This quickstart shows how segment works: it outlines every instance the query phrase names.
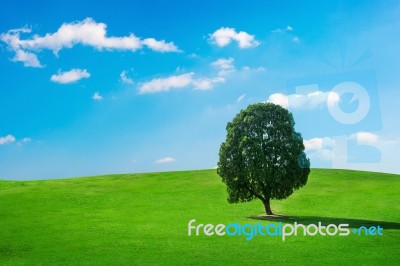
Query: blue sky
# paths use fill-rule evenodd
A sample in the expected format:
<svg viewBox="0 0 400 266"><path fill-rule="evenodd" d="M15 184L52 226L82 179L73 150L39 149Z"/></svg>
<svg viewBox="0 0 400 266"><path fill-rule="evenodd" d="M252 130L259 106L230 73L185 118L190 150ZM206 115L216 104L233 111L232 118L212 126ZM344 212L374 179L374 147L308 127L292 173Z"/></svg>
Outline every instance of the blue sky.
<svg viewBox="0 0 400 266"><path fill-rule="evenodd" d="M213 168L217 164L219 147L225 136L225 126L239 111L251 103L270 102L280 104L294 113L297 130L301 132L313 167L343 168L400 173L397 154L400 147L399 100L400 24L400 5L395 1L284 1L277 2L249 1L242 3L206 1L119 1L107 2L59 1L52 3L37 1L9 1L2 5L0 20L0 179L41 179L104 174Z"/></svg>

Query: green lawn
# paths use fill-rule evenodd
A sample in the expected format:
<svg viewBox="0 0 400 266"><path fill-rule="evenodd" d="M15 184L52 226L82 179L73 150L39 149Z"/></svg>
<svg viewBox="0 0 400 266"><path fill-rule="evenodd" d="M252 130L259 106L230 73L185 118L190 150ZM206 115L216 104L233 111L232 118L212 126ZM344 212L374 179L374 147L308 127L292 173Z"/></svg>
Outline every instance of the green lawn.
<svg viewBox="0 0 400 266"><path fill-rule="evenodd" d="M188 221L195 218L198 223L228 224L237 221L241 223L257 223L258 221L246 217L263 213L263 207L260 201L231 205L227 203L225 187L214 170L140 174L114 175L43 181L0 181L0 265L131 265L196 264L213 265L218 264L257 265L293 264L300 265L307 264L358 265L363 264L400 265L400 175L341 170L312 169L307 185L284 201L272 201L272 208L274 212L290 216L294 219L286 222L319 223L348 223L355 228L364 225L381 225L384 229L384 236L359 236L352 234L348 237L298 236L282 241L280 237L255 237L247 242L244 237L187 236Z"/></svg>

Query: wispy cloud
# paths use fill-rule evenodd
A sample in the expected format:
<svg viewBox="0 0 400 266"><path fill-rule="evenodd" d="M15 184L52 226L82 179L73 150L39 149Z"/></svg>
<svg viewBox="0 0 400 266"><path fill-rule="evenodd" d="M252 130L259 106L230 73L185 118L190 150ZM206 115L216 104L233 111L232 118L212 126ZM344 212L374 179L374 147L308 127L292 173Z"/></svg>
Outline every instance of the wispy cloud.
<svg viewBox="0 0 400 266"><path fill-rule="evenodd" d="M35 54L33 54L33 53L21 50L16 50L15 55L12 59L12 61L17 62L21 62L27 67L41 68L44 67L40 62Z"/></svg>
<svg viewBox="0 0 400 266"><path fill-rule="evenodd" d="M26 137L22 139L17 142L16 143L17 146L21 146L28 143L32 141L32 139L28 137Z"/></svg>
<svg viewBox="0 0 400 266"><path fill-rule="evenodd" d="M303 141L306 151L307 154L311 160L325 161L329 161L332 160L333 156L332 147L334 145L334 141L332 138L328 137L323 137L325 138L317 138L307 139L303 140Z"/></svg>
<svg viewBox="0 0 400 266"><path fill-rule="evenodd" d="M51 81L58 83L64 84L73 83L82 79L91 77L90 76L90 73L85 69L72 69L72 70L64 72L61 72L59 69L58 73L51 76Z"/></svg>
<svg viewBox="0 0 400 266"><path fill-rule="evenodd" d="M351 135L350 134L350 139L353 139L357 141L357 143L361 144L365 144L369 145L378 143L379 137L378 139L378 135L371 132L368 132L362 131L360 132L355 133Z"/></svg>
<svg viewBox="0 0 400 266"><path fill-rule="evenodd" d="M140 94L153 93L165 91L168 91L172 89L178 89L183 88L193 83L193 78L194 72L189 72L191 73L187 73L179 75L174 75L169 77L163 78L157 78L150 81L144 83L140 86L139 91Z"/></svg>
<svg viewBox="0 0 400 266"><path fill-rule="evenodd" d="M245 97L245 94L243 94L238 97L236 102L238 103L242 101Z"/></svg>
<svg viewBox="0 0 400 266"><path fill-rule="evenodd" d="M250 68L252 67L247 66L243 66L242 69L244 71L248 71L261 72L265 72L266 70L266 68L262 67Z"/></svg>
<svg viewBox="0 0 400 266"><path fill-rule="evenodd" d="M271 32L276 33L280 33L293 31L293 27L289 25L288 25L284 28L278 28L271 31Z"/></svg>
<svg viewBox="0 0 400 266"><path fill-rule="evenodd" d="M217 77L207 78L202 78L194 79L193 81L193 85L196 90L209 90L213 88L216 84L220 83L224 83L226 80L225 78L218 76Z"/></svg>
<svg viewBox="0 0 400 266"><path fill-rule="evenodd" d="M233 63L234 59L230 57L231 58L221 58L214 61L210 64L217 72L216 75L209 77L203 77L193 80L193 84L196 90L207 90L211 89L217 84L226 82L227 77L232 73L236 71L235 67Z"/></svg>
<svg viewBox="0 0 400 266"><path fill-rule="evenodd" d="M363 145L369 145L378 147L382 147L399 143L399 139L396 139L392 137L387 136L383 136L376 133L365 131L360 131L350 135L348 139L351 140L355 140L358 144Z"/></svg>
<svg viewBox="0 0 400 266"><path fill-rule="evenodd" d="M92 97L93 100L95 101L99 101L103 100L103 96L101 96L99 92L95 92Z"/></svg>
<svg viewBox="0 0 400 266"><path fill-rule="evenodd" d="M153 38L146 38L148 39L144 39L142 43L148 47L149 48L155 51L164 53L165 52L181 52L173 42L170 42L168 43L163 40L159 41Z"/></svg>
<svg viewBox="0 0 400 266"><path fill-rule="evenodd" d="M331 149L321 149L317 150L308 151L307 154L312 163L315 159L317 161L328 162L333 160L334 156L334 154Z"/></svg>
<svg viewBox="0 0 400 266"><path fill-rule="evenodd" d="M294 43L299 44L301 43L301 41L299 37L294 35L293 32L293 27L289 25L288 25L284 28L278 28L271 31L272 33L276 33L286 35L290 37L291 37L291 41Z"/></svg>
<svg viewBox="0 0 400 266"><path fill-rule="evenodd" d="M302 109L300 108L306 109L310 109L322 107L327 105L332 106L336 104L340 101L340 95L335 92L331 92L316 91L306 94L295 94L287 95L280 93L275 93L270 95L267 101L276 104L280 105L285 108Z"/></svg>
<svg viewBox="0 0 400 266"><path fill-rule="evenodd" d="M177 160L171 157L165 157L160 159L159 159L155 161L156 164L160 164L171 163L176 161Z"/></svg>
<svg viewBox="0 0 400 266"><path fill-rule="evenodd" d="M289 103L288 96L284 94L280 93L274 93L269 96L267 102L273 103L281 106L285 108L287 108L289 107Z"/></svg>
<svg viewBox="0 0 400 266"><path fill-rule="evenodd" d="M299 37L296 36L292 38L292 42L299 44L300 42L300 41Z"/></svg>
<svg viewBox="0 0 400 266"><path fill-rule="evenodd" d="M22 142L25 143L31 142L33 140L30 138L26 137L22 139Z"/></svg>
<svg viewBox="0 0 400 266"><path fill-rule="evenodd" d="M334 142L332 138L328 137L323 137L325 138L317 138L307 139L303 141L304 145L306 150L316 150L326 148L331 148Z"/></svg>
<svg viewBox="0 0 400 266"><path fill-rule="evenodd" d="M0 145L4 145L5 144L14 142L17 139L14 136L9 134L9 135L2 137L0 137Z"/></svg>
<svg viewBox="0 0 400 266"><path fill-rule="evenodd" d="M238 47L242 49L255 47L259 45L261 43L255 39L255 36L243 31L237 32L235 28L223 27L221 27L221 28L212 33L209 38L211 42L215 44L220 47L223 47L228 45L233 41L237 42L238 43Z"/></svg>
<svg viewBox="0 0 400 266"><path fill-rule="evenodd" d="M134 83L132 79L127 76L127 70L126 72L125 70L120 73L120 78L122 82L128 84L132 84Z"/></svg>
<svg viewBox="0 0 400 266"><path fill-rule="evenodd" d="M225 82L227 77L236 70L233 64L234 60L233 58L220 58L210 64L217 71L216 75L209 77L202 77L197 75L193 72L186 73L178 75L173 75L168 77L160 78L156 78L146 82L142 83L139 87L139 93L144 94L161 92L165 92L176 89L180 89L185 88L191 86L197 90L209 90L213 88L216 84Z"/></svg>
<svg viewBox="0 0 400 266"><path fill-rule="evenodd" d="M211 65L219 70L218 75L218 76L223 77L225 77L235 71L235 68L233 64L234 60L231 56L230 58L221 58L211 63Z"/></svg>
<svg viewBox="0 0 400 266"><path fill-rule="evenodd" d="M60 50L73 47L78 44L93 47L98 50L126 50L134 52L144 46L156 52L181 52L173 42L167 42L164 40L157 40L153 38L142 39L131 33L127 36L119 37L111 37L107 36L107 25L104 23L98 23L91 18L87 18L82 21L67 23L62 24L56 32L52 33L48 33L43 36L34 35L30 38L25 39L21 39L21 34L27 34L32 32L29 28L14 29L0 35L0 40L7 44L9 49L15 52L14 61L23 62L26 67L42 67L37 57L36 53L44 49L52 50L54 54L58 54Z"/></svg>

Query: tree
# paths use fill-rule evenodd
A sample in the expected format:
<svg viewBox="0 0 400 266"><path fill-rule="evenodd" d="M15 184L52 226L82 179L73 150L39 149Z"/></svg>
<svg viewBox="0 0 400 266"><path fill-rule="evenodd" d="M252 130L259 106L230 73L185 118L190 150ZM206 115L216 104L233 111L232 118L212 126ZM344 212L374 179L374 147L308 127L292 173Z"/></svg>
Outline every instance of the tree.
<svg viewBox="0 0 400 266"><path fill-rule="evenodd" d="M257 198L263 202L267 216L273 214L270 207L270 199L285 199L298 189L306 184L310 170L310 163L304 152L304 146L301 134L294 130L295 123L292 115L286 108L270 103L251 104L245 110L241 110L233 120L227 124L227 134L226 141L221 144L217 172L227 186L229 203L247 202Z"/></svg>

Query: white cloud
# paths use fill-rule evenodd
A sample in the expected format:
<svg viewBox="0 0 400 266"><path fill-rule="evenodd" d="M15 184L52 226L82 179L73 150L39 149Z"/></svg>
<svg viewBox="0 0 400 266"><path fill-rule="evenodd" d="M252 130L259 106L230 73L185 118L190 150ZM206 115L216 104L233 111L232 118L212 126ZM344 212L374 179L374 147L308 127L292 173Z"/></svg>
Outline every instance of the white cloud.
<svg viewBox="0 0 400 266"><path fill-rule="evenodd" d="M234 59L230 57L231 58L222 58L218 59L210 64L213 66L221 69L225 69L225 70L234 68L233 63Z"/></svg>
<svg viewBox="0 0 400 266"><path fill-rule="evenodd" d="M149 48L155 51L160 52L181 52L174 44L173 42L166 43L165 40L163 40L159 41L153 38L148 38L143 40L143 44L145 45Z"/></svg>
<svg viewBox="0 0 400 266"><path fill-rule="evenodd" d="M173 75L168 77L162 78L157 78L141 84L139 88L139 93L141 94L162 92L163 91L169 91L173 89L179 89L187 87L192 86L197 90L209 90L213 88L216 84L225 82L228 75L236 70L233 64L234 58L221 58L211 63L211 65L218 71L216 76L206 77L195 77L195 73L193 72L177 75Z"/></svg>
<svg viewBox="0 0 400 266"><path fill-rule="evenodd" d="M139 94L155 93L165 91L169 91L173 89L181 89L186 87L193 86L197 90L208 90L212 89L215 84L225 82L225 78L219 77L219 76L211 78L194 78L195 73L192 72L179 75L175 75L164 78L158 78L142 83L139 89Z"/></svg>
<svg viewBox="0 0 400 266"><path fill-rule="evenodd" d="M311 161L322 161L326 162L333 161L331 160L335 157L334 154L331 149L321 149L319 150L315 150L307 152L307 155Z"/></svg>
<svg viewBox="0 0 400 266"><path fill-rule="evenodd" d="M306 150L315 150L327 148L331 148L334 142L332 138L326 137L322 138L314 138L306 140L303 140L304 145Z"/></svg>
<svg viewBox="0 0 400 266"><path fill-rule="evenodd" d="M81 44L94 47L100 50L105 49L130 50L134 51L141 48L141 44L140 39L133 34L122 37L106 37L106 31L107 25L103 23L98 23L90 18L83 19L85 20L69 23L63 23L55 33L48 33L44 36L34 35L32 39L20 40L19 46L23 49L37 50L38 49L50 49L56 53L64 48L71 48L77 44Z"/></svg>
<svg viewBox="0 0 400 266"><path fill-rule="evenodd" d="M234 60L234 59L230 57L231 58L221 58L211 63L212 66L218 69L219 69L218 76L222 77L226 77L227 76L231 73L235 71L235 68L233 64Z"/></svg>
<svg viewBox="0 0 400 266"><path fill-rule="evenodd" d="M216 84L225 82L227 77L232 73L236 71L236 70L233 64L234 60L234 59L230 57L231 58L222 58L218 59L211 63L211 66L217 69L217 75L213 77L209 78L201 78L194 80L193 79L193 84L195 87L195 89L201 90L205 90L212 89Z"/></svg>
<svg viewBox="0 0 400 266"><path fill-rule="evenodd" d="M327 98L327 105L330 107L332 107L336 105L340 102L340 95L336 92L329 92Z"/></svg>
<svg viewBox="0 0 400 266"><path fill-rule="evenodd" d="M20 48L20 34L23 33L30 33L31 31L32 30L26 27L24 28L10 30L6 33L0 34L0 40L8 44L9 49L15 51L15 55L12 60L12 61L17 62L21 62L27 67L43 67L35 54L25 51Z"/></svg>
<svg viewBox="0 0 400 266"><path fill-rule="evenodd" d="M126 72L125 70L121 72L120 77L122 82L128 84L133 84L133 80L127 76L127 70Z"/></svg>
<svg viewBox="0 0 400 266"><path fill-rule="evenodd" d="M194 80L192 81L195 88L199 90L208 90L212 88L213 87L213 83L212 80L208 79L204 78L206 79L202 79Z"/></svg>
<svg viewBox="0 0 400 266"><path fill-rule="evenodd" d="M17 139L14 136L9 134L9 135L2 137L0 137L0 145L1 145L14 142Z"/></svg>
<svg viewBox="0 0 400 266"><path fill-rule="evenodd" d="M360 131L350 135L349 137L343 136L338 138L338 137L333 138L329 137L307 139L303 140L306 152L311 161L315 160L318 161L332 161L333 163L337 163L343 160L347 161L348 157L347 152L347 140L355 140L359 144L370 145L382 148L387 142L376 134L371 132Z"/></svg>
<svg viewBox="0 0 400 266"><path fill-rule="evenodd" d="M70 23L63 23L55 33L48 33L43 36L34 35L29 39L21 39L21 33L31 33L30 29L26 28L11 30L0 35L0 40L4 42L8 45L9 49L13 50L16 54L13 60L23 62L25 66L38 67L42 67L36 55L31 52L38 52L43 49L47 49L51 50L56 54L61 50L65 48L71 48L76 45L80 44L93 47L99 50L127 50L133 52L145 46L154 51L161 52L179 52L178 47L172 42L166 42L163 40L157 40L153 38L147 38L143 40L131 33L127 36L119 37L107 37L107 25L104 23L98 23L91 18L87 18L82 21L78 21Z"/></svg>
<svg viewBox="0 0 400 266"><path fill-rule="evenodd" d="M312 150L321 149L322 147L322 139L320 138L312 138L314 139L304 140L303 141L306 150Z"/></svg>
<svg viewBox="0 0 400 266"><path fill-rule="evenodd" d="M99 92L95 92L92 97L93 100L95 101L99 101L103 100L103 96L101 96Z"/></svg>
<svg viewBox="0 0 400 266"><path fill-rule="evenodd" d="M358 132L356 133L351 135L350 138L350 139L354 139L360 144L368 144L366 145L372 144L376 144L378 141L379 140L378 135L375 134L370 132Z"/></svg>
<svg viewBox="0 0 400 266"><path fill-rule="evenodd" d="M16 52L14 58L13 57L12 61L17 62L21 62L25 65L23 66L29 67L42 68L43 66L39 61L36 55L30 52L28 52L21 50L16 50Z"/></svg>
<svg viewBox="0 0 400 266"><path fill-rule="evenodd" d="M275 93L270 95L267 101L276 104L280 105L285 108L302 109L308 109L319 108L328 105L333 105L338 103L341 97L335 92L331 92L315 91L307 94L295 94L287 95L280 93Z"/></svg>
<svg viewBox="0 0 400 266"><path fill-rule="evenodd" d="M267 102L273 103L281 106L285 108L287 108L289 107L289 103L288 96L285 95L281 93L273 93L275 94L271 94L268 99Z"/></svg>
<svg viewBox="0 0 400 266"><path fill-rule="evenodd" d="M243 94L238 97L236 102L238 103L242 101L245 97L245 94Z"/></svg>
<svg viewBox="0 0 400 266"><path fill-rule="evenodd" d="M210 34L210 38L211 42L216 44L218 46L223 47L229 45L232 41L236 41L240 49L250 48L258 46L260 43L259 41L255 40L254 35L251 35L246 32L242 31L238 32L233 28L225 27L221 27L221 28L215 31L214 33Z"/></svg>
<svg viewBox="0 0 400 266"><path fill-rule="evenodd" d="M193 83L193 78L194 72L189 72L191 73L180 74L182 75L176 75L165 78L157 78L150 81L142 84L139 89L139 93L143 94L148 93L154 93L164 91L168 91L172 89L179 89L188 86Z"/></svg>
<svg viewBox="0 0 400 266"><path fill-rule="evenodd" d="M160 164L171 163L176 161L177 160L171 157L164 157L166 158L162 158L155 161L155 163Z"/></svg>
<svg viewBox="0 0 400 266"><path fill-rule="evenodd" d="M306 140L303 140L306 152L311 161L315 160L322 161L328 161L332 160L333 156L332 148L334 144L334 140L332 138L328 137L323 137L325 138L314 138Z"/></svg>
<svg viewBox="0 0 400 266"><path fill-rule="evenodd" d="M0 40L4 42L13 50L18 50L18 49L20 45L20 34L23 33L30 33L31 31L32 30L26 27L24 28L14 29L10 30L6 33L4 33L0 34Z"/></svg>
<svg viewBox="0 0 400 266"><path fill-rule="evenodd" d="M205 78L195 79L192 81L195 89L200 90L209 90L213 88L215 84L220 83L222 83L226 81L225 78L221 77L216 77L212 78Z"/></svg>
<svg viewBox="0 0 400 266"><path fill-rule="evenodd" d="M72 69L72 70L64 72L58 71L58 73L51 76L51 81L58 83L64 84L71 83L78 81L81 79L90 77L90 73L85 69Z"/></svg>

